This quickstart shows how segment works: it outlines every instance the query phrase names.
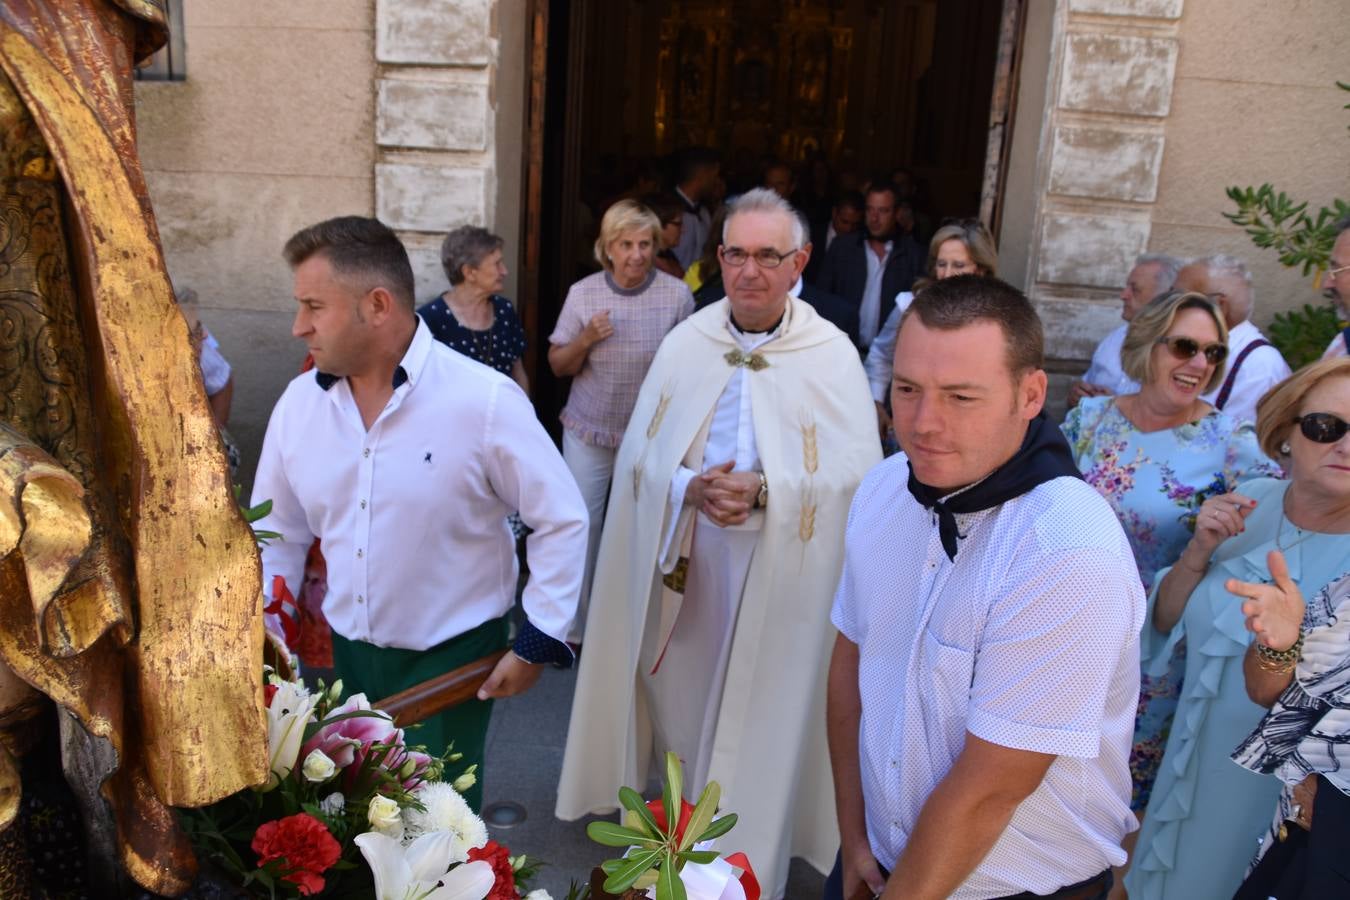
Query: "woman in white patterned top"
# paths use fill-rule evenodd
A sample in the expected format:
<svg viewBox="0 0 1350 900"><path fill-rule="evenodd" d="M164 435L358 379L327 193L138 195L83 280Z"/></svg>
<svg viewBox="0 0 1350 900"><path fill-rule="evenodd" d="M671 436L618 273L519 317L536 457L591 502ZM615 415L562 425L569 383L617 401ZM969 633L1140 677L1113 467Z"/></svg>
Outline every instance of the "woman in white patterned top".
<svg viewBox="0 0 1350 900"><path fill-rule="evenodd" d="M619 200L604 213L594 255L604 269L572 285L549 341L548 362L555 375L573 377L568 402L559 416L564 426L563 455L587 503L590 519L590 534L580 601L571 640L578 643L584 631L591 582L615 457L645 375L664 336L695 309L692 294L685 283L652 267L660 245L661 223L655 214L634 200Z"/></svg>

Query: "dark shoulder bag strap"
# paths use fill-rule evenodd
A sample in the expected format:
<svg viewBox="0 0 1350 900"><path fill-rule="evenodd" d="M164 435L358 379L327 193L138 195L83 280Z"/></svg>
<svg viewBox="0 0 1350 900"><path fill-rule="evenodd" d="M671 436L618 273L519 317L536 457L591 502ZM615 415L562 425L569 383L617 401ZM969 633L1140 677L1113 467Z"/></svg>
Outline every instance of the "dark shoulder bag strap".
<svg viewBox="0 0 1350 900"><path fill-rule="evenodd" d="M1220 410L1224 409L1233 389L1238 371L1247 357L1258 348L1272 345L1266 340L1262 338L1250 343L1238 354L1223 384L1214 406Z"/></svg>

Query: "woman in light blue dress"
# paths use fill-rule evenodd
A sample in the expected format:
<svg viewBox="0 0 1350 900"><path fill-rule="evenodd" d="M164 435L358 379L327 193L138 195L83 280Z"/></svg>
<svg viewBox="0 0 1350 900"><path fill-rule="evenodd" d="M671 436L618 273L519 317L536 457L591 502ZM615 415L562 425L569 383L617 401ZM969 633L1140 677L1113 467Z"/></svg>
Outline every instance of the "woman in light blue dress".
<svg viewBox="0 0 1350 900"><path fill-rule="evenodd" d="M1207 360L1201 349L1226 343L1226 327L1212 305L1202 295L1176 293L1158 299L1134 316L1124 346L1122 365L1141 386L1139 394L1087 398L1071 411L1062 427L1084 478L1104 496L1116 512L1129 539L1145 591L1151 591L1157 571L1173 564L1192 535L1197 511L1206 498L1232 491L1242 480L1281 473L1279 468L1259 450L1253 426L1239 423L1197 399L1199 394L1224 377L1223 359ZM1180 652L1174 668L1143 675L1131 765L1133 784L1132 810L1141 815L1147 805L1182 683ZM1189 339L1195 351L1182 360L1172 351L1175 339Z"/></svg>

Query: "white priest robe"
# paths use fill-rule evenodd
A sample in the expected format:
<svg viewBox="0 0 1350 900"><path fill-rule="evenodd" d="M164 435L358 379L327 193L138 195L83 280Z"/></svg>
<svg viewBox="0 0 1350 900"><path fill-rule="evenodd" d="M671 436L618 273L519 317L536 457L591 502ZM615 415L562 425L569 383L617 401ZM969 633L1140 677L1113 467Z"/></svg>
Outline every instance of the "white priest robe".
<svg viewBox="0 0 1350 900"><path fill-rule="evenodd" d="M785 320L773 336L747 353L729 328L729 300L720 301L692 316L666 336L646 376L618 454L597 569L559 791L557 815L566 820L615 809L621 784L643 790L667 748L685 758L689 800L707 778L721 783L724 810L738 813L739 825L719 844L748 854L771 898L783 895L790 855L803 856L824 873L832 864L838 841L824 725L825 672L834 634L828 617L842 562L844 528L852 495L865 472L881 458L873 402L856 351L847 337L801 300L791 299ZM697 470L726 460L705 458L710 431L721 400L738 371L754 428L750 451L768 481L768 506L740 528L720 529L691 508L672 502L672 483L681 467ZM686 677L691 689L684 701L670 679ZM743 439L736 442L738 470L748 461ZM682 733L701 721L699 734ZM711 669L699 672L700 656Z"/></svg>

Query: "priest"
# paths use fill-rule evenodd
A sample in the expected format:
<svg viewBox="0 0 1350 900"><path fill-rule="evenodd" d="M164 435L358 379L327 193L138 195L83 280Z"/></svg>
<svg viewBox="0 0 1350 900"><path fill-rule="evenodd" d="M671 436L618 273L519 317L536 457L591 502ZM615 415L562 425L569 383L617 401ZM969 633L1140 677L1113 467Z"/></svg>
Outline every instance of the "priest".
<svg viewBox="0 0 1350 900"><path fill-rule="evenodd" d="M880 454L866 377L848 337L788 292L807 262L805 231L792 207L770 190L756 189L731 203L719 252L729 296L692 316L667 335L646 377L618 455L601 548L556 810L564 820L613 809L618 786L646 787L653 763L673 749L684 763L688 800L710 779L723 787L723 808L741 817L726 847L747 852L772 896L783 895L790 855L803 856L825 872L837 841L823 728L824 675L830 636L829 611L842 560L842 537L852 492Z"/></svg>

